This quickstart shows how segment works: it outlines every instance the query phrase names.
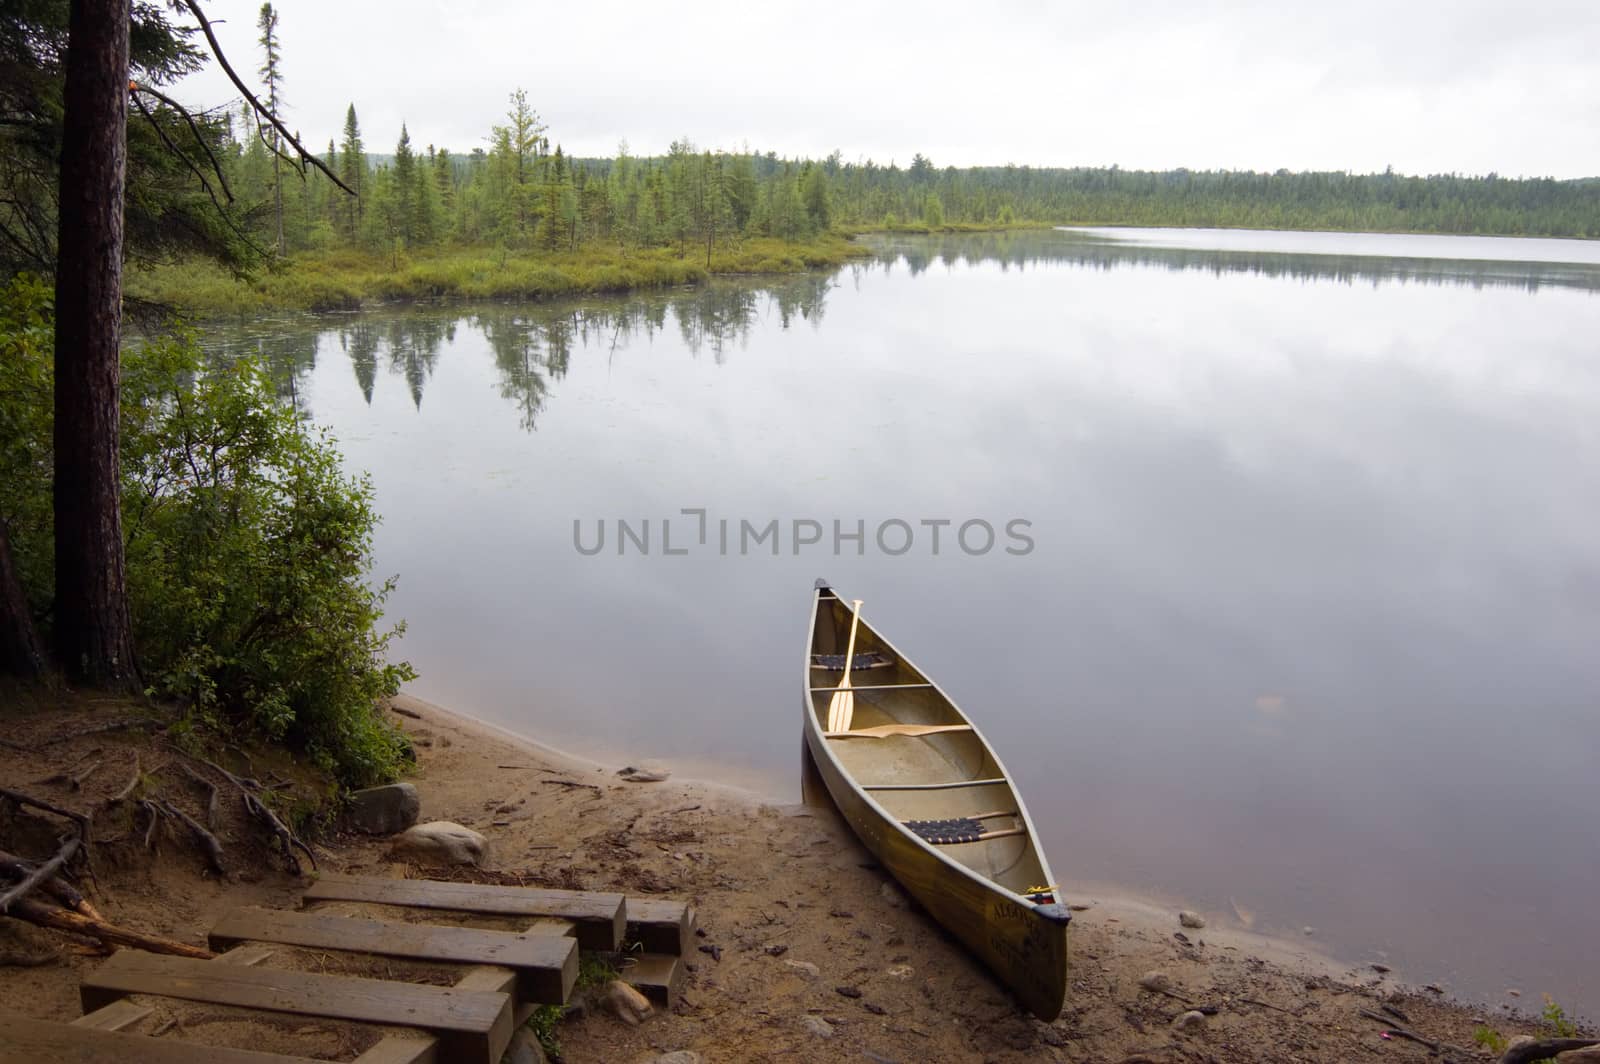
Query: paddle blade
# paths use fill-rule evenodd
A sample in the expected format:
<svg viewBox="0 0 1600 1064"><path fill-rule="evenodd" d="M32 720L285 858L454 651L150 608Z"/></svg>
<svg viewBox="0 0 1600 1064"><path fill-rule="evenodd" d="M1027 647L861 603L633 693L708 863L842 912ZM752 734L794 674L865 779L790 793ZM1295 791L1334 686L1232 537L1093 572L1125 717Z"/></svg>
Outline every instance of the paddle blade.
<svg viewBox="0 0 1600 1064"><path fill-rule="evenodd" d="M854 695L852 691L846 689L835 692L831 697L829 705L827 731L832 732L849 731L852 722L854 710Z"/></svg>

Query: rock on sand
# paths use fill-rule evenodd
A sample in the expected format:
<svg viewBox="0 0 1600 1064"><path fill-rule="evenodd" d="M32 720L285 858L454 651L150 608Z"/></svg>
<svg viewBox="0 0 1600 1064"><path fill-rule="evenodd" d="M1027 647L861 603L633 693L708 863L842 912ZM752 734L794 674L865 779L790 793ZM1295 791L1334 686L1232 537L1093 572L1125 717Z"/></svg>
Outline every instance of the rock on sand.
<svg viewBox="0 0 1600 1064"><path fill-rule="evenodd" d="M481 834L454 822L436 821L430 823L415 825L396 838L393 848L396 854L414 858L421 862L457 865L481 865L486 852L486 840Z"/></svg>

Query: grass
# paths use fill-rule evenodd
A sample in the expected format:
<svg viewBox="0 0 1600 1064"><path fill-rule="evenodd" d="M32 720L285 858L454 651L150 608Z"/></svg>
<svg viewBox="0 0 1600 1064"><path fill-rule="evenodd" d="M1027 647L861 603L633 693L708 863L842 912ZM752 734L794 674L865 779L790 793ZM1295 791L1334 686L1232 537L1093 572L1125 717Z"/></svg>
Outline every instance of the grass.
<svg viewBox="0 0 1600 1064"><path fill-rule="evenodd" d="M551 1004L537 1007L525 1024L548 1055L555 1059L563 1056L557 1027L566 1010L566 1006ZM575 987L575 992L603 986L618 976L618 970L605 958L590 952L580 952L579 972Z"/></svg>
<svg viewBox="0 0 1600 1064"><path fill-rule="evenodd" d="M1575 1038L1580 1036L1580 1030L1577 1024L1568 1017L1563 1007L1549 994L1543 996L1544 1004L1540 1018L1549 1035L1556 1038ZM1508 1039L1498 1031L1485 1025L1480 1025L1475 1029L1473 1037L1476 1044L1498 1055L1504 1053L1508 1045ZM1548 1059L1536 1062L1536 1064L1552 1064Z"/></svg>
<svg viewBox="0 0 1600 1064"><path fill-rule="evenodd" d="M801 243L758 237L714 249L708 269L704 247L627 249L596 247L556 252L518 252L492 248L451 248L391 256L352 250L296 254L275 268L241 281L208 262L194 261L161 266L127 275L129 297L170 305L199 318L241 317L277 309L312 311L353 309L369 302L432 302L478 300L531 300L696 284L715 274L781 274L837 266L871 252L840 235L827 234Z"/></svg>

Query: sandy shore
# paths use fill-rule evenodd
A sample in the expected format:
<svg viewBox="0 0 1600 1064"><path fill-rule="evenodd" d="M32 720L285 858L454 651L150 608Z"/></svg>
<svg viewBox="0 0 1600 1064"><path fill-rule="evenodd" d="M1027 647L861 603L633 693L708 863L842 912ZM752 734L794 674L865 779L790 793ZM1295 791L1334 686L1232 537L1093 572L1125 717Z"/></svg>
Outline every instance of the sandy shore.
<svg viewBox="0 0 1600 1064"><path fill-rule="evenodd" d="M1074 906L1072 989L1063 1018L1047 1026L1024 1015L1003 988L901 894L825 801L782 806L736 788L676 776L660 783L622 783L615 771L412 698L395 703L417 745L424 819L455 819L491 839L490 874L512 874L546 885L677 896L694 901L704 935L681 1007L634 1029L593 1008L564 1024L561 1035L568 1060L634 1062L682 1048L699 1052L708 1060L1094 1061L1426 1059L1423 1047L1392 1037L1360 1011L1396 1006L1425 1036L1466 1048L1482 1016L1431 991L1401 986L1391 974L1343 965L1307 940L1291 941L1218 926L1181 932L1174 905L1103 887L1063 891ZM396 872L375 843L354 843L343 852L350 868ZM1184 1031L1172 1025L1191 1003L1217 1011ZM1144 990L1140 979L1156 970L1170 977L1172 996ZM1499 1016L1494 1025L1509 1034L1535 1028Z"/></svg>
<svg viewBox="0 0 1600 1064"><path fill-rule="evenodd" d="M1066 1011L1054 1024L1038 1023L891 883L826 802L777 804L736 788L674 775L660 783L625 782L612 767L571 756L425 702L402 697L392 707L417 748L423 818L458 821L485 834L491 849L485 868L449 872L486 881L676 897L694 902L702 931L679 1006L631 1028L591 1001L558 1026L566 1061L645 1064L668 1052L691 1050L706 1064L763 1061L1117 1062L1426 1060L1426 1048L1385 1031L1385 1023L1451 1046L1449 1060L1492 1060L1473 1048L1474 1028L1487 1021L1506 1036L1538 1032L1537 1024L1501 1013L1489 1018L1429 990L1401 987L1393 973L1343 966L1306 941L1283 941L1236 928L1179 929L1176 899L1141 899L1109 887L1062 884L1076 911L1070 941L1072 972ZM199 945L223 912L243 904L292 909L308 880L288 875L261 831L229 803L217 833L227 847L228 875L217 877L178 832L161 833L153 854L138 818L105 804L134 773L146 772L146 787L204 816L203 799L171 765L172 749L140 731L93 733L101 708L64 706L9 720L8 745L0 745L0 778L74 807L105 810L96 838L97 902L114 922ZM142 1033L336 1060L353 1058L355 1033L341 1025L162 1003ZM0 1011L66 1021L79 1016L78 983L102 958L31 925L0 919L0 952L47 958L44 967L0 966ZM393 856L386 840L336 834L317 845L320 869L393 876L430 874ZM361 973L376 962L393 979L392 963L287 949L273 963ZM25 852L49 852L49 825L0 810ZM293 770L282 754L255 748L254 771ZM80 788L65 781L64 768L103 764ZM1154 971L1166 976L1165 994L1141 986ZM1175 1024L1194 1006L1206 1015Z"/></svg>

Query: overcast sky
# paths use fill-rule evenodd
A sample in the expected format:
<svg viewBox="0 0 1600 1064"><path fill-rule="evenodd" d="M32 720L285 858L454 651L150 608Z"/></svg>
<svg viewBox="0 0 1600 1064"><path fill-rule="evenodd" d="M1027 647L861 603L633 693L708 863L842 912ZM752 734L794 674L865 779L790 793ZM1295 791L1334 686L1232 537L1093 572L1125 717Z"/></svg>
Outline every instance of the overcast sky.
<svg viewBox="0 0 1600 1064"><path fill-rule="evenodd" d="M846 159L907 162L920 150L938 164L1120 165L1127 168L1344 169L1571 177L1600 175L1600 0L1407 2L1363 0L1210 4L1189 0L1077 3L812 1L808 3L518 2L511 0L279 0L288 122L318 148L339 131L347 104L355 103L368 149L391 152L403 118L414 142L464 152L483 145L514 87L523 86L557 142L578 155L612 155L623 138L635 154L657 154L681 136L701 146L819 157L838 148ZM229 57L242 73L259 65L256 1L206 1ZM232 89L214 64L181 85L180 96L202 106L227 102Z"/></svg>

